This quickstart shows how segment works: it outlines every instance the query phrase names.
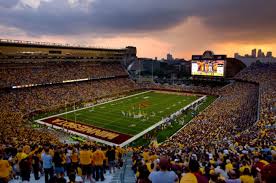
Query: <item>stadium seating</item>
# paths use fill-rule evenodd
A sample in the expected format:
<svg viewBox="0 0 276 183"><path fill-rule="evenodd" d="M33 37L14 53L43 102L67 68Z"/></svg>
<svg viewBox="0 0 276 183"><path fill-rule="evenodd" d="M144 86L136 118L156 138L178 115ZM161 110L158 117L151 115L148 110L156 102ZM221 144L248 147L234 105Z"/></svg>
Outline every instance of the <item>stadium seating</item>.
<svg viewBox="0 0 276 183"><path fill-rule="evenodd" d="M275 112L276 84L276 65L259 64L261 65L253 65L240 73L236 77L237 81L221 89L220 92L221 97L202 113L193 119L192 122L175 135L160 146L146 147L137 149L133 157L134 161L133 169L139 173L143 164L141 161L145 161L146 165L155 165L155 161L156 157L166 156L170 161L169 165L170 169L175 171L183 183L188 180L188 173L192 171L188 166L193 159L200 163L196 172L191 172L195 175L201 174L211 182L230 182L236 180L244 182L251 180L270 182L274 182L276 169L275 166L276 155L275 148L275 127L276 117ZM260 107L256 108L259 96L260 96ZM147 177L142 176L137 179L145 180ZM258 120L257 111L260 110L260 117ZM150 167L147 171L154 171Z"/></svg>
<svg viewBox="0 0 276 183"><path fill-rule="evenodd" d="M0 107L1 111L21 112L25 115L37 111L50 111L54 109L58 109L62 107L74 105L74 103L91 102L104 97L109 97L113 95L119 94L123 92L128 92L136 89L135 83L131 82L128 78L114 78L112 79L106 79L71 83L45 86L24 88L19 90L15 90L3 91L0 95L1 99L0 100L2 104L6 104Z"/></svg>
<svg viewBox="0 0 276 183"><path fill-rule="evenodd" d="M94 79L110 77L119 76L127 76L126 72L121 65L117 62L112 63L90 62L45 62L41 63L18 64L10 63L0 64L0 78L2 78L0 81L0 88L16 86L28 85L33 84L38 84L61 83L65 81L85 79Z"/></svg>
<svg viewBox="0 0 276 183"><path fill-rule="evenodd" d="M38 130L30 128L25 117L34 112L41 111L53 111L68 105L90 101L94 102L100 99L118 95L122 93L142 89L162 89L206 93L221 96L205 110L194 118L187 126L162 144L155 144L151 146L127 148L114 148L116 155L116 161L120 166L122 154L126 151L133 151L133 169L137 176L137 180L148 181L148 175L152 172L156 171L166 163L167 169L175 172L182 183L190 176L194 176L196 182L206 181L213 182L230 182L236 180L240 182L255 181L269 183L275 181L276 161L275 134L275 127L276 117L275 113L276 83L276 64L255 64L236 75L232 83L222 88L171 86L166 86L155 84L138 85L129 79L120 64L99 64L100 72L94 66L78 64L74 68L61 64L59 69L51 66L40 69L23 68L15 69L1 69L0 76L5 79L1 81L0 104L0 133L0 163L4 163L9 160L8 164L15 167L9 177L0 177L1 182L14 177L15 173L21 169L21 178L35 170L34 164L29 162L50 149L49 154L54 157L61 156L63 160L62 167L73 167L77 172L79 164L78 160L73 162L74 153L90 149L94 157L107 151L106 147L90 142L86 142L80 145L68 145L59 141L58 132L48 130L44 128ZM95 80L24 88L16 90L4 89L4 87L34 83L61 82L65 80L79 79L85 77L99 77ZM108 165L113 167L113 161L106 164L101 163L92 165L96 168L104 168ZM31 160L25 162L30 166L22 166L23 160ZM66 157L70 157L72 161L68 162ZM108 76L116 76L112 78L104 78ZM79 159L82 153L76 155ZM170 161L163 161L164 157Z"/></svg>

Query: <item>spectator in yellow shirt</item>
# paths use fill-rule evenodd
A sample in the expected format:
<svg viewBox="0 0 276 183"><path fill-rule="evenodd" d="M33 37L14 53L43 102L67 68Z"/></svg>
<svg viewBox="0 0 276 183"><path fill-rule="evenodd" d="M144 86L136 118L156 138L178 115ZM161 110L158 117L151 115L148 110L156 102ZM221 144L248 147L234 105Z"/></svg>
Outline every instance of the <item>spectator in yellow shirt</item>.
<svg viewBox="0 0 276 183"><path fill-rule="evenodd" d="M158 157L156 154L152 153L151 154L149 160L152 162L154 162Z"/></svg>
<svg viewBox="0 0 276 183"><path fill-rule="evenodd" d="M142 154L143 159L146 161L148 161L150 157L149 153L150 152L146 149Z"/></svg>
<svg viewBox="0 0 276 183"><path fill-rule="evenodd" d="M92 166L91 164L93 156L92 152L88 150L88 146L86 145L84 145L84 146L80 152L79 155L80 163L82 170L83 181L85 182L85 178L86 178L92 182L93 182L91 175L92 173Z"/></svg>
<svg viewBox="0 0 276 183"><path fill-rule="evenodd" d="M240 173L243 173L246 168L250 171L248 172L251 172L251 168L250 167L246 161L244 161L243 160L242 165L239 169Z"/></svg>
<svg viewBox="0 0 276 183"><path fill-rule="evenodd" d="M98 181L100 177L101 181L104 181L104 175L103 170L104 172L103 167L103 162L105 158L104 152L102 151L100 147L97 147L97 149L93 154L93 161L95 166L96 176L96 181Z"/></svg>
<svg viewBox="0 0 276 183"><path fill-rule="evenodd" d="M150 161L149 161L145 163L148 171L151 173L152 172L154 167L154 163Z"/></svg>
<svg viewBox="0 0 276 183"><path fill-rule="evenodd" d="M18 152L15 157L16 157L18 163L22 160L25 155L26 157L26 153L23 152L21 147L20 149L19 147Z"/></svg>
<svg viewBox="0 0 276 183"><path fill-rule="evenodd" d="M229 172L233 170L233 166L230 160L228 159L227 158L225 168L227 172Z"/></svg>
<svg viewBox="0 0 276 183"><path fill-rule="evenodd" d="M240 177L241 182L244 183L254 183L254 179L253 176L250 175L250 170L247 168L245 168L243 172L243 175L241 176Z"/></svg>
<svg viewBox="0 0 276 183"><path fill-rule="evenodd" d="M1 182L6 183L8 183L9 180L10 168L9 162L7 160L3 160L3 156L4 155L0 154L0 182L3 183Z"/></svg>

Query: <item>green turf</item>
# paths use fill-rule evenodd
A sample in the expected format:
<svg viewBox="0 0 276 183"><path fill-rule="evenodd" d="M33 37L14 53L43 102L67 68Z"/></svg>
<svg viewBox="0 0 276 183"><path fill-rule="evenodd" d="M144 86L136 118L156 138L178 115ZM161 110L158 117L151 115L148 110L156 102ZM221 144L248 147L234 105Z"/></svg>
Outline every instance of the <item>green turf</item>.
<svg viewBox="0 0 276 183"><path fill-rule="evenodd" d="M157 133L153 132L148 132L152 135L150 136L156 137L158 143L160 143L164 141L175 133L186 124L192 120L193 118L193 112L195 116L206 108L212 103L214 102L217 97L215 96L207 96L206 100L205 100L198 106L196 111L192 110L189 110L177 117L171 125L164 129L160 130L157 131ZM141 137L133 142L132 142L131 146L145 146L149 145L151 141L150 139L145 139L143 136ZM183 122L184 120L184 124Z"/></svg>
<svg viewBox="0 0 276 183"><path fill-rule="evenodd" d="M76 121L84 123L122 133L131 135L135 135L139 133L158 122L164 118L175 112L199 98L200 97L194 96L185 96L173 94L169 94L154 92L150 92L111 102L93 107L70 113L60 116L74 121L76 115ZM138 118L124 116L122 112L126 113L130 113L138 115L140 113L146 117Z"/></svg>

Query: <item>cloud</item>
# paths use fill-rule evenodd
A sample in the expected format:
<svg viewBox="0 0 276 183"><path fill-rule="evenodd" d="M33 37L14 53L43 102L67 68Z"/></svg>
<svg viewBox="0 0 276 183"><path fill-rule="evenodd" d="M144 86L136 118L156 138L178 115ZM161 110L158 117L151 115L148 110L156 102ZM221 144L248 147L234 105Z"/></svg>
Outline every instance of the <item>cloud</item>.
<svg viewBox="0 0 276 183"><path fill-rule="evenodd" d="M212 11L204 10L197 14L198 17L201 17L206 26L207 26L211 29L221 37L227 40L232 40L230 39L238 40L242 42L264 42L262 41L268 42L275 41L276 29L276 22L275 24L276 16L275 10L276 4L276 0L267 0L263 1L257 0L232 0L230 1L221 1L214 4Z"/></svg>
<svg viewBox="0 0 276 183"><path fill-rule="evenodd" d="M10 37L10 39L16 37L26 36L26 34L19 29L18 29L14 27L9 27L0 25L1 38L5 38L9 39Z"/></svg>
<svg viewBox="0 0 276 183"><path fill-rule="evenodd" d="M35 9L39 7L40 5L40 0L20 0L19 6L28 7L35 8Z"/></svg>
<svg viewBox="0 0 276 183"><path fill-rule="evenodd" d="M120 0L70 0L48 1L20 0L20 8L14 9L2 9L0 19L3 25L14 26L31 33L36 34L77 34L90 32L112 34L120 32L138 32L151 31L171 27L183 21L187 16L182 5L181 0L168 1L150 0L130 0L126 1Z"/></svg>
<svg viewBox="0 0 276 183"><path fill-rule="evenodd" d="M0 0L0 8L10 8L16 5L19 1L20 0Z"/></svg>
<svg viewBox="0 0 276 183"><path fill-rule="evenodd" d="M269 35L274 34L276 26L273 22L276 18L276 13L273 11L276 6L276 0L270 0L263 1L255 0L233 0L229 1L213 0L209 1L201 0L173 0L169 1L151 0L129 0L125 1L121 0L60 0L56 1L48 0L21 0L19 2L15 0L4 1L0 0L0 7L9 7L17 3L20 8L16 9L1 8L1 23L9 26L13 26L34 34L78 34L91 32L96 33L114 34L124 32L128 33L131 32L143 32L163 30L176 26L184 22L190 17L196 17L200 18L207 28L208 26L216 32L224 32L223 38L245 38L251 36L257 36L264 32Z"/></svg>
<svg viewBox="0 0 276 183"><path fill-rule="evenodd" d="M42 37L46 38L61 37L63 41L76 39L80 42L98 44L92 40L102 41L107 44L109 38L114 45L119 36L122 39L131 41L135 39L143 39L139 42L133 42L142 45L150 40L168 51L179 53L192 52L210 47L216 43L222 45L231 42L235 42L241 44L259 45L264 44L272 45L276 40L276 14L274 10L276 4L276 0L267 0L263 1L257 0L172 0L0 0L0 25L3 30L14 30L1 33L6 37L11 37L18 35L26 35L25 37L33 38Z"/></svg>

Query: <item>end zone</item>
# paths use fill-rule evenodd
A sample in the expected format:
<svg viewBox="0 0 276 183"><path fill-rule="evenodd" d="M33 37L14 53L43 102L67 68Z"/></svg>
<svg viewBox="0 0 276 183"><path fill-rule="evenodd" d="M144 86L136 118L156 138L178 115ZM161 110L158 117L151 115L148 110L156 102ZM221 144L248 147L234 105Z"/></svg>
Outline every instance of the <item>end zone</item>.
<svg viewBox="0 0 276 183"><path fill-rule="evenodd" d="M122 143L127 140L131 138L132 136L125 134L97 127L91 125L83 124L79 122L75 122L70 120L68 120L58 117L51 117L53 118L49 118L42 120L42 122L50 124L54 127L55 126L59 127L65 130L66 131L70 130L71 131L77 132L81 134L83 134L87 136L92 137L105 141L113 143L113 145L117 145Z"/></svg>

